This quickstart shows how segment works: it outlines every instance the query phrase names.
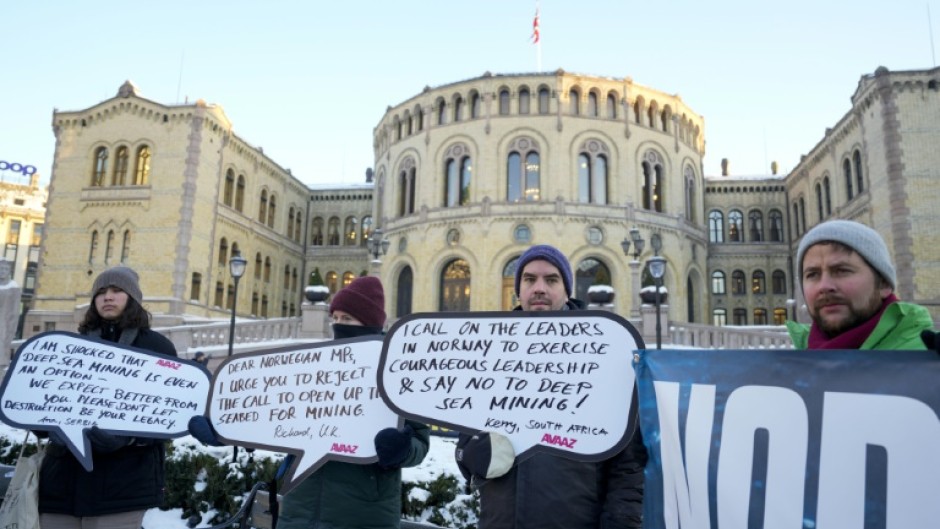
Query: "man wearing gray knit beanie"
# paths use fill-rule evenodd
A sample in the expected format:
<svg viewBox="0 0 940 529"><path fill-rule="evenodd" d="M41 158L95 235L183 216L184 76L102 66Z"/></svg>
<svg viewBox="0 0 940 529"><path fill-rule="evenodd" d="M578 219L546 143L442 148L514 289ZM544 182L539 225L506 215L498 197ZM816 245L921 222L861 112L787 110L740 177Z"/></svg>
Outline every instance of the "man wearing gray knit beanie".
<svg viewBox="0 0 940 529"><path fill-rule="evenodd" d="M831 220L817 225L804 235L798 247L796 265L807 309L812 319L812 325L787 322L788 330L796 349L871 349L894 350L926 349L921 333L934 327L928 309L912 303L901 302L894 293L897 282L896 271L884 240L875 230L858 222L845 220Z"/></svg>

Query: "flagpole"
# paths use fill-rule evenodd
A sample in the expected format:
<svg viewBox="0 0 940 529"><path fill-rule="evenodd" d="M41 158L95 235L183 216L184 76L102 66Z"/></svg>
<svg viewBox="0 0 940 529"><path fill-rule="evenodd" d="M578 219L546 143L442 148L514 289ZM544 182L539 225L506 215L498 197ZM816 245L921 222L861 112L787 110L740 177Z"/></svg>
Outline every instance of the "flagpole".
<svg viewBox="0 0 940 529"><path fill-rule="evenodd" d="M539 16L540 12L539 5L539 1L537 0L536 5L535 17L533 23L533 42L536 46L537 69L537 73L542 73L542 68L541 40L540 38L540 23Z"/></svg>

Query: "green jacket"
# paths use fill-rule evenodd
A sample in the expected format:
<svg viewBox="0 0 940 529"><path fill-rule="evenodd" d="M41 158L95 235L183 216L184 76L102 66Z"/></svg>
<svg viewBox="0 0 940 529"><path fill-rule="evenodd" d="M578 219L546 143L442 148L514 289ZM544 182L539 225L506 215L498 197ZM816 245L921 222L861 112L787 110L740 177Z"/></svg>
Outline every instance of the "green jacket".
<svg viewBox="0 0 940 529"><path fill-rule="evenodd" d="M903 302L895 302L886 308L875 328L860 348L864 350L925 350L926 348L920 336L922 330L933 330L933 322L929 311L925 308L915 304ZM810 330L810 325L787 321L786 325L795 349L807 349Z"/></svg>
<svg viewBox="0 0 940 529"><path fill-rule="evenodd" d="M375 463L363 465L330 460L293 489L284 497L277 525L278 529L399 529L402 514L401 501L401 469L385 470ZM429 426L411 421L405 421L414 430L409 457L403 462L402 467L416 466L424 459L429 447Z"/></svg>

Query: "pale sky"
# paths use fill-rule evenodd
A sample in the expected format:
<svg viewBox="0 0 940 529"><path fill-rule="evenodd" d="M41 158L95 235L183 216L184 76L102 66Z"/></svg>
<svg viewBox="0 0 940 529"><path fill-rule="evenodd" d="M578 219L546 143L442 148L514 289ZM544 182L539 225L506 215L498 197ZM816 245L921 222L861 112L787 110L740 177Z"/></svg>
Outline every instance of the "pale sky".
<svg viewBox="0 0 940 529"><path fill-rule="evenodd" d="M530 43L536 0L407 0L325 1L165 0L156 2L41 0L0 2L3 25L0 58L4 71L0 92L0 160L36 166L47 183L51 173L55 142L51 127L52 110L82 110L114 96L125 79L135 82L143 97L168 105L201 99L222 106L238 134L307 184L362 183L366 168L373 166L372 133L387 108L420 93L426 85L437 86L492 73L538 72L536 46ZM825 131L850 109L850 99L861 77L882 65L894 71L935 67L931 22L940 16L940 2L917 1L741 0L636 2L631 0L540 0L541 70L631 79L640 84L678 95L705 120L705 175L718 176L721 158L729 158L732 175L769 174L773 159L785 173L822 139Z"/></svg>

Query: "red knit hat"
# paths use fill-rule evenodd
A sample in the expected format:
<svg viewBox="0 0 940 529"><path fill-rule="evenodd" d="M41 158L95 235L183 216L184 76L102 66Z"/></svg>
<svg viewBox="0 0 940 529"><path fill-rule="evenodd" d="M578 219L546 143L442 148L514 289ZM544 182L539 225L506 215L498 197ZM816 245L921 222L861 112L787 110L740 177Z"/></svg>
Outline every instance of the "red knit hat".
<svg viewBox="0 0 940 529"><path fill-rule="evenodd" d="M365 276L357 278L334 295L330 304L330 314L337 310L344 311L359 320L364 326L377 327L383 327L386 319L386 314L384 310L384 291L380 280L373 276Z"/></svg>

